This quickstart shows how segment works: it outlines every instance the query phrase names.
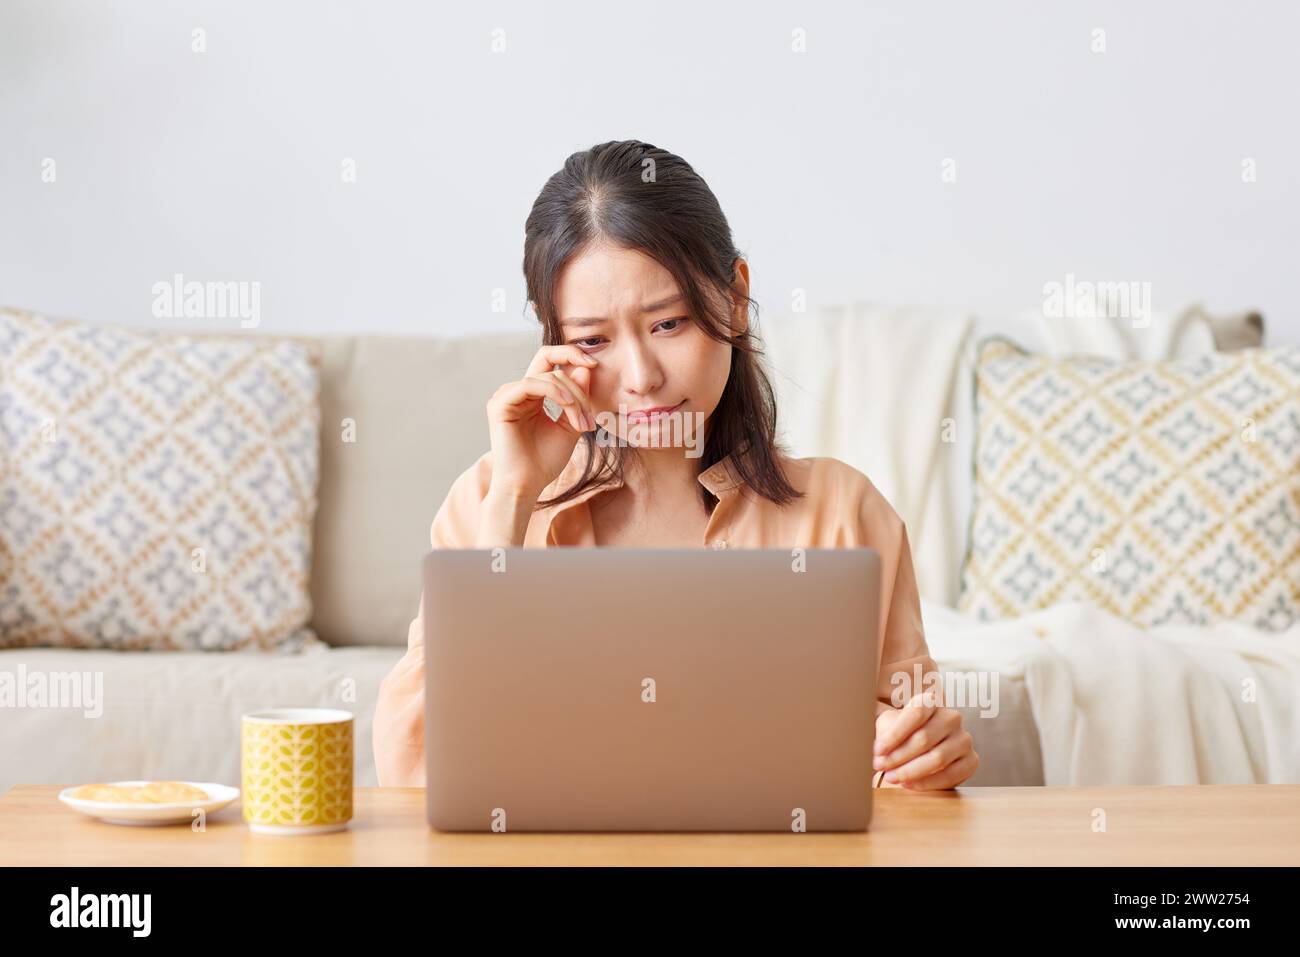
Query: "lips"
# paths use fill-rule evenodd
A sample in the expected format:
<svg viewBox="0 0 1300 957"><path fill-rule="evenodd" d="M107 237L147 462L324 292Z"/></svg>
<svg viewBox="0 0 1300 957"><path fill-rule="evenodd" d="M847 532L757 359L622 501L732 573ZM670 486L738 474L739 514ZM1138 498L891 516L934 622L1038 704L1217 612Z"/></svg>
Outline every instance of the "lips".
<svg viewBox="0 0 1300 957"><path fill-rule="evenodd" d="M648 409L638 410L628 413L627 418L628 422L639 421L644 421L663 416L675 411L683 405L685 400L683 400L672 407L656 407Z"/></svg>

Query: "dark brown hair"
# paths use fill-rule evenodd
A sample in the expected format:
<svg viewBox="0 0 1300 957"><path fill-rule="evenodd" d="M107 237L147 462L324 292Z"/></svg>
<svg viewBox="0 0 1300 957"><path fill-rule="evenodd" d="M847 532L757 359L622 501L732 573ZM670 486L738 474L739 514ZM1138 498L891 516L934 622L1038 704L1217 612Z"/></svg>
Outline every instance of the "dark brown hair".
<svg viewBox="0 0 1300 957"><path fill-rule="evenodd" d="M744 333L732 334L731 314L735 301L735 264L740 255L733 242L730 227L712 190L684 159L648 143L630 140L607 142L569 156L562 168L548 179L527 217L523 267L529 299L536 307L545 346L564 343L555 304L556 281L563 267L576 255L598 242L643 252L670 272L684 295L691 318L709 337L732 345L730 372L723 394L708 422L700 472L732 453L734 465L751 490L781 506L803 494L791 485L778 463L775 396L762 364L762 349L754 331L758 303L746 295L745 309L754 313ZM624 474L619 445L597 445L594 432L582 433L588 449L584 474L573 487L537 504L537 508L563 503L590 486ZM718 500L701 485L704 505L711 510Z"/></svg>

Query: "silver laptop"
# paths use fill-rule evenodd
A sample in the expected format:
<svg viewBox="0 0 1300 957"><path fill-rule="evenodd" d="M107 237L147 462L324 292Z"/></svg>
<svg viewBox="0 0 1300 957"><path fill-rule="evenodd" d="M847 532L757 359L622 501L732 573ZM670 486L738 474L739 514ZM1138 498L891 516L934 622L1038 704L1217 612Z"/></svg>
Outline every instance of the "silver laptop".
<svg viewBox="0 0 1300 957"><path fill-rule="evenodd" d="M878 666L880 559L873 549L547 549L433 550L424 560L427 812L430 825L444 831L862 831L870 824L875 687Z"/></svg>

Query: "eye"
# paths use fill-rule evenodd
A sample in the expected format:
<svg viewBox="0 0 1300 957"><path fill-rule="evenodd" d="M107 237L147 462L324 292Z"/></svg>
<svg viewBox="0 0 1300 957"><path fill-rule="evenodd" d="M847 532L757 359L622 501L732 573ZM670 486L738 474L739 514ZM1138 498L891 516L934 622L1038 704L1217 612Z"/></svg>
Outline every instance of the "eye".
<svg viewBox="0 0 1300 957"><path fill-rule="evenodd" d="M571 340L570 344L576 345L582 348L596 348L601 342L603 337L589 337L581 339Z"/></svg>
<svg viewBox="0 0 1300 957"><path fill-rule="evenodd" d="M689 317L676 317L671 319L665 320L657 324L657 328L660 328L667 332L672 332L677 330L683 324L689 321Z"/></svg>

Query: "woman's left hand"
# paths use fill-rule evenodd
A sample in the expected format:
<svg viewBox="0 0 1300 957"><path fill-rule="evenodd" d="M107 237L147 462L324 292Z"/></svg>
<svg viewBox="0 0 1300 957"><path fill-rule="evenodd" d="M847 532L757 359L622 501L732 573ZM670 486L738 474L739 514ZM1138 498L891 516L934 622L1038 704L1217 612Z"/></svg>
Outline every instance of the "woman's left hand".
<svg viewBox="0 0 1300 957"><path fill-rule="evenodd" d="M952 789L973 775L979 765L979 757L972 747L972 734L962 729L961 712L937 706L930 691L916 694L902 709L888 708L876 717L876 739L873 772L886 771L882 786L893 785L915 790Z"/></svg>

